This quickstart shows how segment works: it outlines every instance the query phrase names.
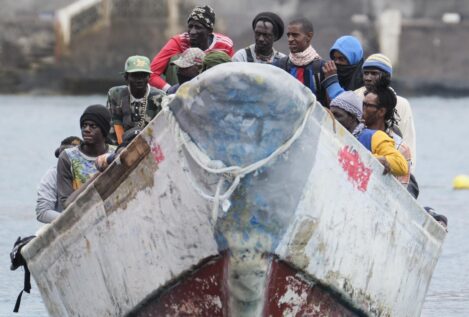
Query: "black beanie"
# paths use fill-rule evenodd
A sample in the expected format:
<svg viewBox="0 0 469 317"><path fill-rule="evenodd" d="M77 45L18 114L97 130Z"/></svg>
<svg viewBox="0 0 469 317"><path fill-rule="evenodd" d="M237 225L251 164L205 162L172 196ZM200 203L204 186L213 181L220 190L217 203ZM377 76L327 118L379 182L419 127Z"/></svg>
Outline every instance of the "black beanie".
<svg viewBox="0 0 469 317"><path fill-rule="evenodd" d="M104 137L108 135L111 125L111 115L109 111L105 106L101 105L91 105L86 108L84 112L80 118L80 128L86 120L93 121L101 130Z"/></svg>
<svg viewBox="0 0 469 317"><path fill-rule="evenodd" d="M263 20L271 22L273 26L273 32L275 37L274 41L276 41L280 39L283 35L284 31L284 24L281 18L276 14L272 12L264 12L260 13L253 19L252 24L252 28L254 31L256 25L259 20Z"/></svg>

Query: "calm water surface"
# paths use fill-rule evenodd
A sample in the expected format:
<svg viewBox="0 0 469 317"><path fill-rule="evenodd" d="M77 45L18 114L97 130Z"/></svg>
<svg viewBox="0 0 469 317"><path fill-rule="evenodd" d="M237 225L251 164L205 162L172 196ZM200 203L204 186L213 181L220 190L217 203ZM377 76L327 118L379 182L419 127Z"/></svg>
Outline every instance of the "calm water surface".
<svg viewBox="0 0 469 317"><path fill-rule="evenodd" d="M86 106L95 103L105 103L105 96L70 97L14 96L0 96L0 132L0 227L0 316L11 316L16 297L23 286L23 272L19 270L12 273L9 269L9 253L17 236L34 234L40 225L35 218L36 187L42 175L56 160L53 154L60 140L69 135L79 135L79 117ZM451 187L452 179L459 174L469 174L469 142L463 140L469 139L469 99L411 98L417 130L418 163L416 174L421 190L419 201L424 205L430 206L449 217L449 233L446 240L428 292L422 315L427 317L454 316L469 316L469 191L454 191ZM31 294L24 294L19 316L48 316L37 288L33 283Z"/></svg>

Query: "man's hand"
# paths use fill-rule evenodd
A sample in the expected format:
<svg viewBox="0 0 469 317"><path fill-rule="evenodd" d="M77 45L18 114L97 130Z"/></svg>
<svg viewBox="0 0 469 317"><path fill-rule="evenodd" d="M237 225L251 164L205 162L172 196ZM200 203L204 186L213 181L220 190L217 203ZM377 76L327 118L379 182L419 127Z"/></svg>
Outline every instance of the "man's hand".
<svg viewBox="0 0 469 317"><path fill-rule="evenodd" d="M337 68L334 61L329 61L325 63L322 69L324 73L325 77L326 78L327 78L333 75L337 74Z"/></svg>
<svg viewBox="0 0 469 317"><path fill-rule="evenodd" d="M385 175L389 173L390 173L391 169L390 171L390 166L388 162L385 157L380 157L378 158L377 158L382 165L384 166L383 175Z"/></svg>

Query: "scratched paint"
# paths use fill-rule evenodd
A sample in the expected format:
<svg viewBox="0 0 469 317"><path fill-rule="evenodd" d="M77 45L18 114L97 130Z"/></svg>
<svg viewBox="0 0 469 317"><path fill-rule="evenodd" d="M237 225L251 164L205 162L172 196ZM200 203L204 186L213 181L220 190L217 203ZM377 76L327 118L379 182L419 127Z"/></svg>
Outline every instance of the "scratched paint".
<svg viewBox="0 0 469 317"><path fill-rule="evenodd" d="M366 168L377 170L381 165L350 135L336 136L327 113L320 107L315 106L302 134L287 151L258 170L244 177L230 198L231 206L220 212L213 222L213 202L200 193L214 194L219 176L203 171L179 148L180 142L173 133L171 110L161 112L145 130L145 141L151 149L108 196L97 191L107 186L100 177L48 228L22 250L51 316L121 316L131 311L152 294L167 290L169 315L186 314L191 310L203 316L212 316L205 309L232 316L248 316L265 316L295 315L300 316L349 316L342 311L361 312L375 316L418 316L446 233L405 191L393 177L370 172L365 185L351 162L362 162ZM196 289L181 287L182 297L173 297L171 291L191 280L190 272L220 253L228 257L220 275L209 274L195 281ZM256 139L264 137L261 124L250 125L256 120L237 120L233 115L228 117L234 125L229 131L243 131L238 124L248 132L257 131L248 138L237 138L236 150L242 149L241 143L247 142L251 152L257 149ZM266 82L277 76L278 69L264 65L229 65L225 63L223 76L236 83L238 72L266 71ZM214 87L211 83L216 72L211 71L189 85L183 98L194 97L196 91ZM286 106L269 113L271 128L290 114ZM241 154L228 151L216 159L225 157L233 162L245 163ZM204 128L220 123L207 115ZM263 157L257 152L251 154L249 163ZM285 86L299 84L285 76ZM275 144L268 143L262 149L266 154ZM229 139L217 144L228 150ZM263 93L273 97L278 92L267 89ZM299 116L296 112L289 122L298 123ZM276 135L275 141L283 142L286 135ZM146 174L145 187L140 180L142 173ZM204 114L193 104L193 113ZM237 94L229 94L228 99L237 100ZM253 80L248 83L263 85L262 81ZM261 106L252 115L262 115ZM207 149L218 151L212 144ZM208 92L205 101L211 100Z"/></svg>
<svg viewBox="0 0 469 317"><path fill-rule="evenodd" d="M358 152L351 147L347 145L341 149L338 154L338 159L344 171L347 173L349 182L352 182L357 189L363 192L367 190L369 180L372 173L372 169L365 166L361 160Z"/></svg>

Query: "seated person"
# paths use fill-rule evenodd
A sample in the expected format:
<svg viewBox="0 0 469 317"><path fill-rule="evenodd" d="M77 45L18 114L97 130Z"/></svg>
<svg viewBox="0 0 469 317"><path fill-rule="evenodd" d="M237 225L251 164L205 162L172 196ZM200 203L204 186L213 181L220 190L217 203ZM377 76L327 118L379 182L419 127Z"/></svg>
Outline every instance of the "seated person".
<svg viewBox="0 0 469 317"><path fill-rule="evenodd" d="M357 38L347 35L348 36L343 36L336 40L330 50L330 55L331 61L326 62L323 68L325 76L325 80L321 83L327 91L328 95L331 100L340 94L345 91L353 91L363 86L362 66L364 62L363 55L363 50L361 45Z"/></svg>
<svg viewBox="0 0 469 317"><path fill-rule="evenodd" d="M163 90L166 92L171 86L177 83L174 69L169 62L190 47L197 47L206 52L213 50L218 50L226 52L231 57L233 54L233 43L231 39L225 35L213 32L215 21L215 12L209 5L195 7L189 15L187 22L187 31L178 35L173 36L156 55L151 62L151 66L150 85Z"/></svg>
<svg viewBox="0 0 469 317"><path fill-rule="evenodd" d="M144 56L139 56L135 55L128 58L125 64L124 77L126 85L113 87L108 91L107 107L112 116L111 130L108 136L113 144L121 144L124 132L134 127L138 127L141 129L147 125L156 115L161 109L161 105L162 99L165 94L164 92L148 85L149 77L151 72L149 59Z"/></svg>
<svg viewBox="0 0 469 317"><path fill-rule="evenodd" d="M80 125L83 141L79 146L66 149L60 154L57 166L57 177L58 209L59 212L65 209L65 203L67 199L74 191L78 189L97 172L95 165L95 159L100 155L115 151L115 146L108 145L105 141L110 129L111 115L107 108L101 105L92 105L86 108L80 119Z"/></svg>
<svg viewBox="0 0 469 317"><path fill-rule="evenodd" d="M195 77L200 73L205 53L201 50L197 47L193 48L189 48L180 55L178 59L170 63L177 66L177 73L178 83L172 86L167 90L167 94L174 94L178 90L179 86Z"/></svg>
<svg viewBox="0 0 469 317"><path fill-rule="evenodd" d="M395 148L394 140L384 132L386 126L385 119L389 117L389 112L394 113L389 109L394 109L392 105L392 98L380 91L376 93L369 93L363 104L365 111L363 114L366 126L360 123L362 114L360 98L350 91L343 93L331 101L331 111L340 123L348 130L355 135L362 144L382 163L385 168L383 174L390 173L395 176L401 176L409 174L409 167L407 162L403 155ZM389 97L390 101L383 96ZM378 97L381 97L381 104ZM372 107L374 109L367 109Z"/></svg>
<svg viewBox="0 0 469 317"><path fill-rule="evenodd" d="M279 59L285 57L286 55L276 50L273 46L274 42L278 41L283 36L284 30L284 24L281 18L276 14L272 12L261 12L252 20L252 28L254 32L255 43L245 48L238 50L234 55L232 59L233 62L244 62L267 63L272 64L278 62Z"/></svg>
<svg viewBox="0 0 469 317"><path fill-rule="evenodd" d="M38 186L37 193L36 214L37 220L43 223L50 223L60 215L58 211L57 177L57 164L48 169L42 178ZM62 151L68 148L80 145L81 139L75 136L71 136L64 139L55 151L55 157L58 158Z"/></svg>

